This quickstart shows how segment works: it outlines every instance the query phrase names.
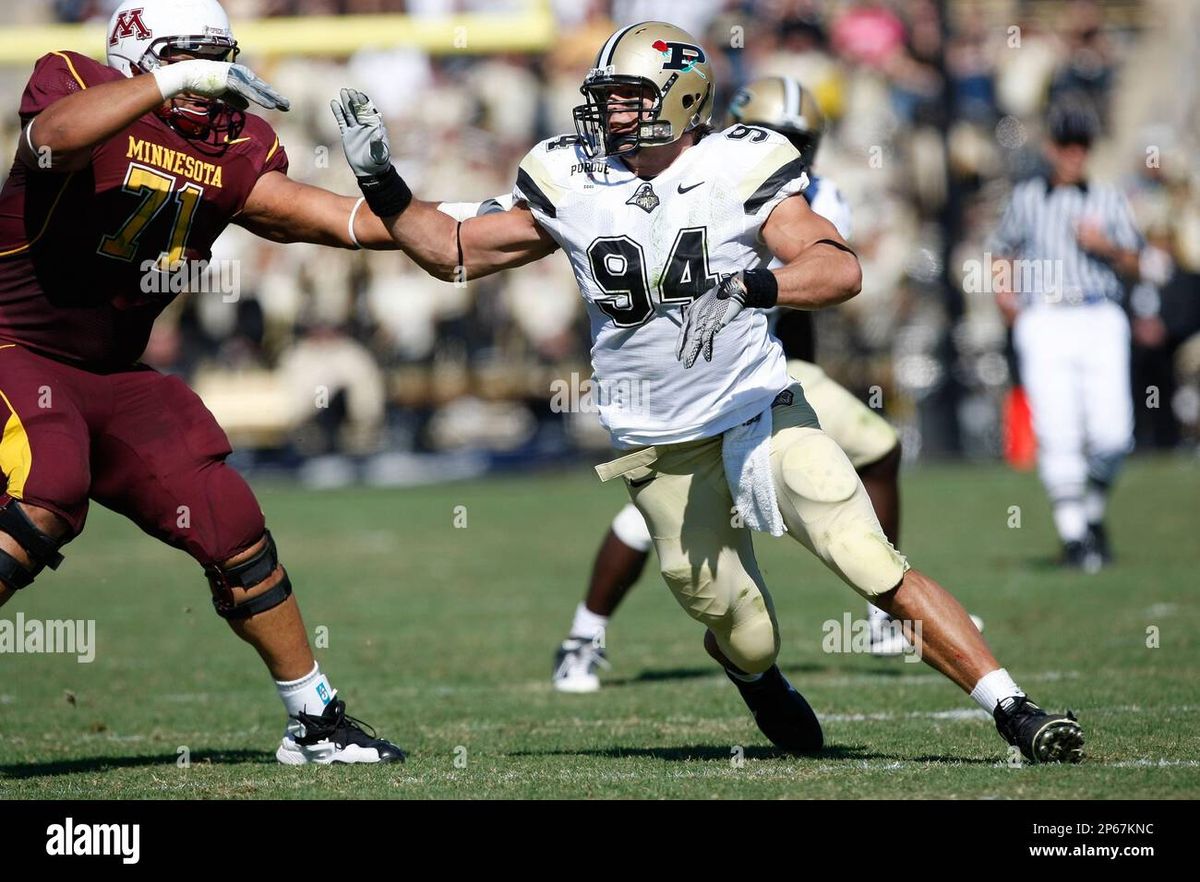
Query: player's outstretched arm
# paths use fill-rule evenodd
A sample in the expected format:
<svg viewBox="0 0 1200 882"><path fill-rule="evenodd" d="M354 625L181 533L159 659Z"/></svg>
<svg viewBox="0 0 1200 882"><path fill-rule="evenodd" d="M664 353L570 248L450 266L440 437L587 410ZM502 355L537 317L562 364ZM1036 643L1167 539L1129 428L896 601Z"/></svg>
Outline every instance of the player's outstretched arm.
<svg viewBox="0 0 1200 882"><path fill-rule="evenodd" d="M803 196L792 196L780 203L762 226L762 236L774 256L785 264L772 272L778 285L777 303L781 306L803 309L817 309L842 303L858 294L861 287L861 268L857 257L845 242L832 223L812 210Z"/></svg>
<svg viewBox="0 0 1200 882"><path fill-rule="evenodd" d="M260 176L240 213L233 218L233 222L264 238L281 243L306 242L341 248L395 249L396 244L383 222L361 204L363 200L359 197L343 196L321 188L296 181L279 171L272 171Z"/></svg>
<svg viewBox="0 0 1200 882"><path fill-rule="evenodd" d="M288 110L289 101L242 65L198 59L180 61L165 65L147 74L104 83L64 96L44 109L26 127L20 139L18 158L30 168L46 168L39 158L48 149L51 171L71 171L87 165L91 149L171 98L186 93L208 98L221 97L233 105L244 109L250 101L270 109Z"/></svg>
<svg viewBox="0 0 1200 882"><path fill-rule="evenodd" d="M459 223L436 207L442 203L417 200L391 164L390 147L382 118L366 95L356 90L341 89L340 98L330 103L342 136L344 151L372 213L380 217L393 242L431 275L445 281L460 281L519 266L552 253L558 245L536 222L529 207L519 204L506 212L498 212Z"/></svg>

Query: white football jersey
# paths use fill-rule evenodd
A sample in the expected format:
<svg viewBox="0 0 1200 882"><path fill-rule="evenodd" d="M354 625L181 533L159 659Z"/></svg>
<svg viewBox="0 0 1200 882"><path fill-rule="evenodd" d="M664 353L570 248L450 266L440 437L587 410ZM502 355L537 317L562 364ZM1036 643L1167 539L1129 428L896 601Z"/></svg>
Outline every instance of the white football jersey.
<svg viewBox="0 0 1200 882"><path fill-rule="evenodd" d="M764 312L746 309L716 337L712 363L700 358L690 370L675 358L683 308L709 288L720 275L766 266L772 258L759 233L763 222L783 199L801 192L808 184L798 152L785 137L761 128L737 125L711 134L681 153L674 163L650 181L637 177L617 158L589 160L573 135L540 142L521 162L512 198L528 204L536 219L566 252L588 309L592 330L593 397L616 447L677 443L713 436L760 414L790 382L782 349L769 334Z"/></svg>
<svg viewBox="0 0 1200 882"><path fill-rule="evenodd" d="M463 221L471 217L480 216L495 212L502 212L511 209L513 202L512 194L504 194L481 202L461 202L455 203L445 202L438 204L437 209L459 221Z"/></svg>

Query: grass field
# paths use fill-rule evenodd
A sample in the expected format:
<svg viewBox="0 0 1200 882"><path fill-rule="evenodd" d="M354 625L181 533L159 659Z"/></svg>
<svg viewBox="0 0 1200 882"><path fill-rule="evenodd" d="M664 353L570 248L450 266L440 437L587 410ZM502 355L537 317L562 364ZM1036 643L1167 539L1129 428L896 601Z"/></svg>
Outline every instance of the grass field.
<svg viewBox="0 0 1200 882"><path fill-rule="evenodd" d="M986 637L1016 678L1044 706L1075 708L1088 731L1088 760L1076 767L1011 767L993 725L966 697L923 665L822 651L822 622L865 612L859 599L789 539L759 541L759 555L783 624L782 666L823 718L829 748L819 759L778 758L769 750L739 699L701 650L701 630L679 610L651 566L610 629L607 687L593 696L558 696L547 683L551 656L582 590L594 548L623 497L623 488L598 484L586 469L527 478L499 479L398 491L361 490L315 493L272 484L257 488L303 605L309 632L327 627L328 646L317 655L354 713L412 752L404 766L369 768L280 768L271 756L282 727L281 706L257 657L214 616L197 565L104 510L93 509L86 533L69 547L65 565L3 609L0 618L95 618L98 650L91 665L64 655L0 655L0 797L114 798L421 797L1006 797L1171 798L1200 796L1200 613L1198 607L1200 465L1193 460L1140 460L1132 463L1116 496L1112 527L1119 565L1093 578L1055 570L1048 510L1036 478L980 465L923 467L906 473L904 547L916 565L938 577L986 621ZM455 506L465 506L466 528L454 528ZM1021 528L1009 528L1010 506L1020 506ZM176 764L179 747L190 750L190 768ZM1149 627L1158 628L1158 648L1147 647ZM737 745L744 746L744 764L731 760Z"/></svg>

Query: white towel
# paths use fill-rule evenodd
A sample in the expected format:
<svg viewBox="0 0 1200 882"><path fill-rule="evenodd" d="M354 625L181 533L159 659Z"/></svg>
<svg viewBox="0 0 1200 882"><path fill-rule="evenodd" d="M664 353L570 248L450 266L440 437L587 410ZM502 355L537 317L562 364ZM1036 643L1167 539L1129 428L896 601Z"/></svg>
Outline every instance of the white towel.
<svg viewBox="0 0 1200 882"><path fill-rule="evenodd" d="M770 453L773 420L770 406L762 414L725 432L723 436L722 451L724 470L738 514L749 528L780 537L787 531L779 509L771 471Z"/></svg>

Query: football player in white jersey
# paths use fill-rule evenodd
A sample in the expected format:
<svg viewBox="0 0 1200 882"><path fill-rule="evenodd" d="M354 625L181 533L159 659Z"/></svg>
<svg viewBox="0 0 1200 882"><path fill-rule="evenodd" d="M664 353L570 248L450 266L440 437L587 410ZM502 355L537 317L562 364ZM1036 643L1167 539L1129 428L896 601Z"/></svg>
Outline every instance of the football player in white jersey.
<svg viewBox="0 0 1200 882"><path fill-rule="evenodd" d="M811 311L775 308L767 316L787 358L789 375L800 381L824 431L845 451L862 481L886 537L898 547L900 517L898 476L900 461L899 435L886 420L825 374L815 363L815 337ZM634 504L628 502L616 515L597 552L585 598L577 606L569 634L556 649L551 682L558 691L573 693L595 692L601 685L596 670L609 667L604 644L609 620L643 570L654 543L644 519ZM785 135L801 155L810 180L802 195L816 213L831 221L845 241L851 238L851 212L847 201L832 179L813 175L813 165L826 122L813 96L796 80L785 77L762 77L746 85L734 95L729 111L734 122L770 129ZM871 654L889 656L913 651L899 624L873 604L867 603ZM440 204L439 208L459 220L511 208L510 193L479 203ZM971 619L982 629L982 620L972 614Z"/></svg>
<svg viewBox="0 0 1200 882"><path fill-rule="evenodd" d="M863 483L887 539L898 547L900 519L898 476L901 456L899 436L888 422L828 376L816 365L813 319L810 311L775 309L768 316L787 359L789 374L799 381L825 432L845 451ZM596 670L609 667L604 644L609 619L641 574L654 543L644 519L634 504L628 502L615 516L595 556L586 595L576 608L569 633L556 650L551 684L561 692L582 693L597 691L601 684ZM791 77L760 77L737 91L728 110L735 123L766 128L784 135L799 152L810 181L803 194L813 211L829 220L845 241L851 238L851 213L846 199L833 181L813 174L813 164L825 127L824 116L812 95ZM868 602L871 653L878 655L896 655L911 649L898 626L883 610Z"/></svg>
<svg viewBox="0 0 1200 882"><path fill-rule="evenodd" d="M749 527L801 541L852 588L901 621L926 662L955 682L994 717L1000 734L1033 762L1078 761L1084 737L1072 714L1048 714L1028 699L993 656L963 607L934 581L911 567L886 538L851 462L820 427L767 324L765 310L777 305L808 310L841 303L859 292L859 262L832 224L811 210L800 194L808 182L800 155L785 136L744 124L716 133L709 127L715 84L705 51L688 33L664 22L643 22L620 29L605 42L581 88L586 100L574 112L577 135L553 138L534 147L519 165L512 208L457 222L434 203L416 199L393 167L383 119L364 94L345 88L333 105L345 151L370 210L383 219L397 245L433 276L453 282L525 264L564 248L592 320L592 357L599 412L619 456L596 468L602 480L621 478L652 534L664 579L681 606L705 627L704 646L734 682L764 735L782 751L811 753L824 744L818 719L776 666L780 637L771 600L755 560Z"/></svg>

